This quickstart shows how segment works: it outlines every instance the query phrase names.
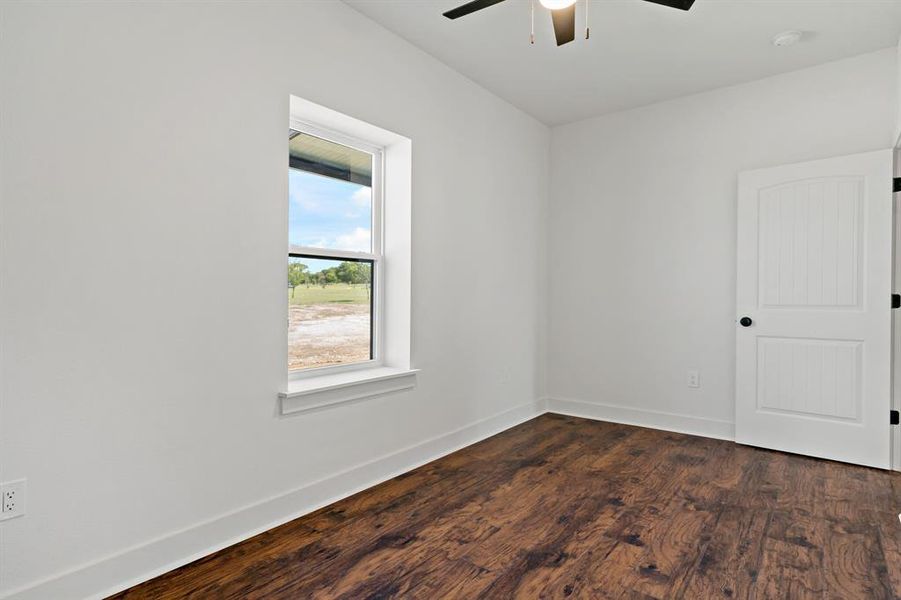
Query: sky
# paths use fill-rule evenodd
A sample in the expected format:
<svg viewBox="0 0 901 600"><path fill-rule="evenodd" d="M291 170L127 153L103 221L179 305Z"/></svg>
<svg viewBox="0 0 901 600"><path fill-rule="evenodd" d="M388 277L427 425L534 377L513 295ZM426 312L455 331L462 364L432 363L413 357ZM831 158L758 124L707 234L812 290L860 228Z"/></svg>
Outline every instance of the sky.
<svg viewBox="0 0 901 600"><path fill-rule="evenodd" d="M369 187L294 169L289 169L289 244L296 245L364 252L371 252L371 191ZM340 262L304 259L303 263L308 265L310 272L317 272L325 268L336 266Z"/></svg>

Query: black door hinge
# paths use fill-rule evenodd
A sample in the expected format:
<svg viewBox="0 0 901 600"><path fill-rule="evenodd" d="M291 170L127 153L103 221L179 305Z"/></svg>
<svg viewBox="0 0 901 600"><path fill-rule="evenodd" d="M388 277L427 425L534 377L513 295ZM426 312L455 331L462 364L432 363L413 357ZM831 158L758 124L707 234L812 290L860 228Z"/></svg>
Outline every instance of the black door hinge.
<svg viewBox="0 0 901 600"><path fill-rule="evenodd" d="M891 307L892 309L896 309L901 308L901 294L892 294L891 299Z"/></svg>
<svg viewBox="0 0 901 600"><path fill-rule="evenodd" d="M898 425L901 421L901 415L898 410L890 410L890 425Z"/></svg>
<svg viewBox="0 0 901 600"><path fill-rule="evenodd" d="M893 179L893 192L901 192L901 177L896 177L894 178Z"/></svg>

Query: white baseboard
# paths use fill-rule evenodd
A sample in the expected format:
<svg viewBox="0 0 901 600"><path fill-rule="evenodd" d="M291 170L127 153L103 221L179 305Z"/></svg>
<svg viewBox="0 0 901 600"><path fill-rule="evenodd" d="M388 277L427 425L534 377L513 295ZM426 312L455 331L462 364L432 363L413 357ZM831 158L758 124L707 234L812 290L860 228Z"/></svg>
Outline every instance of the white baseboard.
<svg viewBox="0 0 901 600"><path fill-rule="evenodd" d="M663 430L725 440L734 441L734 423L730 422L615 405L603 403L559 398L546 398L547 412Z"/></svg>
<svg viewBox="0 0 901 600"><path fill-rule="evenodd" d="M19 589L9 591L0 596L4 600L27 600L103 598L299 517L529 420L545 412L543 400L522 405L352 468L330 477L154 540Z"/></svg>

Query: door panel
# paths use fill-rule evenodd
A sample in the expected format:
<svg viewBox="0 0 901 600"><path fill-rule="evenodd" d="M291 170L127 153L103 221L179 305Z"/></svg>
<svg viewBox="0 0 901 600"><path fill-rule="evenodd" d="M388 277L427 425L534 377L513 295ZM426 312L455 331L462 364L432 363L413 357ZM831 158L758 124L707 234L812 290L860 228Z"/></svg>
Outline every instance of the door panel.
<svg viewBox="0 0 901 600"><path fill-rule="evenodd" d="M779 338L758 338L758 410L806 415L813 415L823 418L859 421L861 413L861 393L862 341L852 341Z"/></svg>
<svg viewBox="0 0 901 600"><path fill-rule="evenodd" d="M753 321L747 328L737 324L736 437L737 442L860 464L887 468L890 460L890 432L889 428L891 353L892 207L892 151L882 151L742 173L739 177L738 233L737 318L748 317Z"/></svg>
<svg viewBox="0 0 901 600"><path fill-rule="evenodd" d="M860 305L860 246L862 223L861 218L863 182L860 178L827 178L786 184L760 191L759 235L760 285L760 305L767 308L820 307L846 308Z"/></svg>

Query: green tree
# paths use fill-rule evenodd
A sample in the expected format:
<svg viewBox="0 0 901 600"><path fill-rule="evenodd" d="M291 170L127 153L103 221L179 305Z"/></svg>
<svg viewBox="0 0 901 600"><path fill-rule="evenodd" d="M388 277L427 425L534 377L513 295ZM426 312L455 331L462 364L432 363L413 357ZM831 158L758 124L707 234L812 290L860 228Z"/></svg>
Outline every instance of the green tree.
<svg viewBox="0 0 901 600"><path fill-rule="evenodd" d="M371 267L368 263L347 261L342 263L338 266L336 271L339 281L352 285L369 283L371 280Z"/></svg>
<svg viewBox="0 0 901 600"><path fill-rule="evenodd" d="M336 269L336 275L339 281L343 283L351 283L352 277L352 271L355 263L347 262L342 262Z"/></svg>
<svg viewBox="0 0 901 600"><path fill-rule="evenodd" d="M291 262L288 266L288 285L291 290L291 296L294 297L296 287L306 282L308 275L308 265L296 262Z"/></svg>

